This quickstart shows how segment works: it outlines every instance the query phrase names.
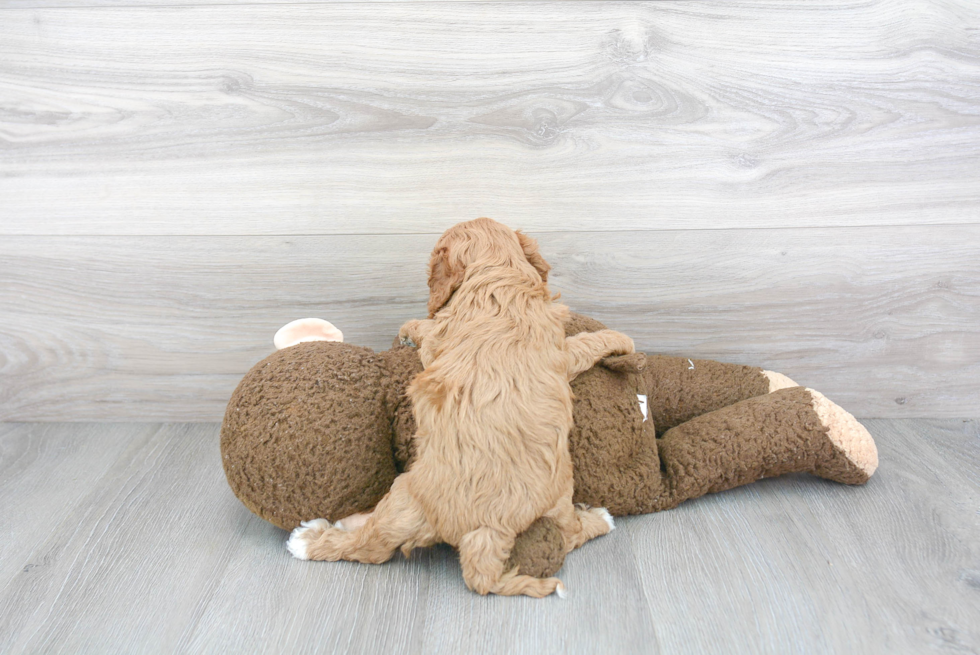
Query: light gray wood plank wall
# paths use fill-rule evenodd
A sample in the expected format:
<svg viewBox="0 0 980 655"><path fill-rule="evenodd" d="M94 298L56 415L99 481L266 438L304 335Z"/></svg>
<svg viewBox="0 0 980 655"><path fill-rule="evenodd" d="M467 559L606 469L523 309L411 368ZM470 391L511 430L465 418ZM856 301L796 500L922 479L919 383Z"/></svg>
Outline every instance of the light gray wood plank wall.
<svg viewBox="0 0 980 655"><path fill-rule="evenodd" d="M314 3L179 6L165 2L87 2L70 8L43 1L4 5L0 22L0 418L34 420L216 420L238 377L268 351L269 337L280 324L311 313L335 320L355 343L385 348L401 320L423 312L425 256L440 231L456 221L488 214L539 236L569 304L631 334L643 349L767 366L814 386L861 416L954 416L979 414L980 268L980 4L931 0L845 4L836 2Z"/></svg>
<svg viewBox="0 0 980 655"><path fill-rule="evenodd" d="M336 323L350 343L388 349L402 321L425 315L426 289L424 269L433 236L404 236L210 237L10 237L0 245L0 307L0 352L6 353L0 399L1 419L145 419L220 420L230 393L247 368L271 352L274 330L296 317L318 316ZM799 383L819 389L857 415L958 416L978 413L977 382L980 377L980 256L980 226L883 228L565 233L540 234L542 252L554 265L551 284L567 304L633 336L640 350L758 365L786 373Z"/></svg>
<svg viewBox="0 0 980 655"><path fill-rule="evenodd" d="M4 99L0 188L5 214L0 234L230 234L437 233L460 219L489 214L536 231L977 223L980 198L978 140L980 136L980 4L932 0L863 3L813 2L602 2L325 4L3 10L0 14L0 94Z"/></svg>

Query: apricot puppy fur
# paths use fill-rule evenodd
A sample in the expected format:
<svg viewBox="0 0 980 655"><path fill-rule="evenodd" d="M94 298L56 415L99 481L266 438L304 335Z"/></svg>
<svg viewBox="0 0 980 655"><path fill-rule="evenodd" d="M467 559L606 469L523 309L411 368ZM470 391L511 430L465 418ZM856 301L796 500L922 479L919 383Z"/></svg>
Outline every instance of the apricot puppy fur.
<svg viewBox="0 0 980 655"><path fill-rule="evenodd" d="M556 520L569 551L614 528L608 511L573 506L573 474L567 439L572 423L572 393L568 381L606 356L633 353L632 339L611 329L565 338L563 323L568 308L554 302L546 283L550 267L538 252L536 241L491 219L483 218L453 226L438 240L429 264L429 319L405 323L400 332L401 339L417 344L424 369L408 387L417 423L417 458L412 468L396 478L391 489L372 512L331 525L324 519L307 522L293 532L287 545L296 558L320 560L351 560L373 563L387 561L398 548L407 555L413 548L446 542L458 548L465 582L475 592L541 597L564 588L557 578L540 579L503 569L516 536L542 515Z"/></svg>

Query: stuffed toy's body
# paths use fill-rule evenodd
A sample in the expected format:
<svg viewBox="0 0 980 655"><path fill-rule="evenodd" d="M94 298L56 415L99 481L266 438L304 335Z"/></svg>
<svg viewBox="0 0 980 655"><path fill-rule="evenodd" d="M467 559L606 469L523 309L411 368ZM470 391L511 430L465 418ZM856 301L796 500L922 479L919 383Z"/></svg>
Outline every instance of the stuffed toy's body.
<svg viewBox="0 0 980 655"><path fill-rule="evenodd" d="M613 515L640 514L672 508L685 500L786 473L806 472L842 483L863 484L877 467L877 452L870 434L849 414L816 391L797 386L784 376L753 367L638 353L608 359L572 380L574 426L569 436L575 483L574 501L608 509ZM253 513L288 531L303 521L320 517L335 521L371 510L389 489L396 475L412 464L415 423L405 389L422 366L415 348L397 344L383 353L341 342L310 341L283 348L257 364L242 380L229 402L221 432L222 461L232 490ZM519 537L509 560L525 574L551 577L564 561L562 537L548 519L540 519ZM599 322L573 313L565 329L568 335L605 328Z"/></svg>

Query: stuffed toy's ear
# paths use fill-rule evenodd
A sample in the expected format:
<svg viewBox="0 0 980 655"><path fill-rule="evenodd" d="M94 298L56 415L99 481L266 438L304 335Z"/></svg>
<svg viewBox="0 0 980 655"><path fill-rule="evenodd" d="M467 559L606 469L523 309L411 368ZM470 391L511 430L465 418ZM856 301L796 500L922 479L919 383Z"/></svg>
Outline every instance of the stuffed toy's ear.
<svg viewBox="0 0 980 655"><path fill-rule="evenodd" d="M448 302L454 292L462 283L464 275L464 268L452 254L448 246L441 246L434 251L430 260L428 268L428 284L430 291L430 298L428 304L429 318L433 318L435 314Z"/></svg>
<svg viewBox="0 0 980 655"><path fill-rule="evenodd" d="M517 237L527 260L537 271L541 277L543 282L547 282L549 272L551 267L540 254L536 240L516 230Z"/></svg>
<svg viewBox="0 0 980 655"><path fill-rule="evenodd" d="M326 341L343 342L343 333L332 324L324 320L316 318L306 318L293 321L279 329L274 338L274 344L277 350L281 350L299 343L311 341Z"/></svg>

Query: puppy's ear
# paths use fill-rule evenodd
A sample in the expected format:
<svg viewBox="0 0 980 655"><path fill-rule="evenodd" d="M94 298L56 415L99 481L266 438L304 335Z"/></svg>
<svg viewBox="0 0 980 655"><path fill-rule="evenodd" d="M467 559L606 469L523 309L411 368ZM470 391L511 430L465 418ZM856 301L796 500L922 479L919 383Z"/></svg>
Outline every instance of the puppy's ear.
<svg viewBox="0 0 980 655"><path fill-rule="evenodd" d="M457 288L461 285L463 278L463 267L452 261L449 247L441 246L434 251L429 263L428 278L428 284L430 291L430 296L428 304L429 318L433 318L435 314L447 303Z"/></svg>
<svg viewBox="0 0 980 655"><path fill-rule="evenodd" d="M537 271L541 277L543 282L547 282L549 272L551 267L540 254L536 240L516 230L516 235L527 260Z"/></svg>

